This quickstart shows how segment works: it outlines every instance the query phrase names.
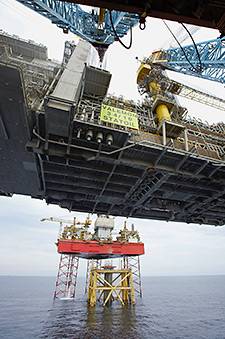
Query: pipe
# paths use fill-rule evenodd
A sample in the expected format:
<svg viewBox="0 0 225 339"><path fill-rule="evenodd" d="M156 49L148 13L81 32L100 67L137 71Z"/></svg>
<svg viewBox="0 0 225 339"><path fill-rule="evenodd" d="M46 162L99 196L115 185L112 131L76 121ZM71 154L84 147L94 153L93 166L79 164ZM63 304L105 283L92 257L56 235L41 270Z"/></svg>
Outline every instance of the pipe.
<svg viewBox="0 0 225 339"><path fill-rule="evenodd" d="M166 147L172 151L173 151L173 149L168 147L169 146L163 146L158 144L145 139L141 141L137 142L133 142L132 144L125 146L110 152L107 152L103 151L99 152L99 150L91 149L86 147L75 145L69 145L63 142L60 142L52 140L47 140L39 135L35 130L34 128L32 133L36 136L42 141L46 143L47 142L54 144L57 144L63 146L70 146L71 148L75 148L84 150L100 154L109 155L115 154L119 152L133 147L138 145L142 145L145 146L144 143L147 143L147 147L150 143L151 147L153 147L157 149L163 149ZM217 163L211 161L213 161L215 161L213 159L206 156L204 156L205 159L210 161L212 162L213 166L217 166L219 169L219 166L225 166L224 161L220 160L217 160ZM199 155L189 154L191 153L183 150L177 150L176 154L177 153L180 153L181 155L185 154L190 155L195 158L199 158Z"/></svg>
<svg viewBox="0 0 225 339"><path fill-rule="evenodd" d="M33 129L33 134L38 137L41 141L66 146L68 146L66 143L53 140L47 140L41 136ZM139 143L133 143L133 144L125 146L116 150L109 152L101 151L101 153L107 155L111 155L119 152L126 149L133 147L138 144L141 144ZM91 149L86 147L70 144L72 145L69 145L72 148L76 148L88 151L93 151L91 152L99 153L99 150Z"/></svg>

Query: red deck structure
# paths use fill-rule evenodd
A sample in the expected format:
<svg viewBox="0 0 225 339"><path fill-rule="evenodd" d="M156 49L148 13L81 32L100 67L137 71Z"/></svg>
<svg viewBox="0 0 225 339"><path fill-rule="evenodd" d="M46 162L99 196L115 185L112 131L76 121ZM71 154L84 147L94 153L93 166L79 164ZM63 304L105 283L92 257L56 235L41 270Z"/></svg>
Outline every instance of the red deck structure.
<svg viewBox="0 0 225 339"><path fill-rule="evenodd" d="M135 256L144 254L144 243L140 242L122 242L114 241L109 243L105 242L101 242L93 240L88 241L78 240L72 240L64 239L66 240L59 239L57 245L58 249L58 253L65 254L73 254L79 257L87 259L99 259L116 258L126 256Z"/></svg>

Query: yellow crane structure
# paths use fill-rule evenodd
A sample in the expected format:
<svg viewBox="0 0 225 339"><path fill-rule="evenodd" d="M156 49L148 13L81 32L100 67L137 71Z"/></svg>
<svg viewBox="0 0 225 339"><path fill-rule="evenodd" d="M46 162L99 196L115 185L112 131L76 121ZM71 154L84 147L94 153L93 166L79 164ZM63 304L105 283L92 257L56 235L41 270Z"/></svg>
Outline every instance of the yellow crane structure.
<svg viewBox="0 0 225 339"><path fill-rule="evenodd" d="M154 52L149 59L147 58L142 61L137 73L137 81L138 87L140 94L147 94L155 104L157 117L160 122L163 117L165 117L169 120L171 120L169 112L176 105L176 101L174 96L178 95L198 102L220 110L225 111L225 100L223 99L196 89L192 87L171 79L167 76L163 67L158 64L157 56L159 52ZM168 110L164 107L160 106L163 102L168 106ZM157 101L159 103L157 106Z"/></svg>

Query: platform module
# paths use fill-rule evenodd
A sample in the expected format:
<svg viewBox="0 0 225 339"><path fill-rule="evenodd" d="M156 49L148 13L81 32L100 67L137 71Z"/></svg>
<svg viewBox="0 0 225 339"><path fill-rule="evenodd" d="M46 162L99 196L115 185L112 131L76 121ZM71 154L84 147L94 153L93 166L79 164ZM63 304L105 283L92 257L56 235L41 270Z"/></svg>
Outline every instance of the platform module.
<svg viewBox="0 0 225 339"><path fill-rule="evenodd" d="M140 240L138 232L134 230L133 225L131 231L126 228L126 223L115 240L113 240L111 233L114 227L114 220L111 218L101 216L97 218L95 225L95 231L92 235L87 228L79 228L76 224L65 227L61 237L58 239L57 246L58 252L62 254L74 254L79 257L89 259L101 260L105 258L117 258L123 256L132 256L144 254L144 244Z"/></svg>

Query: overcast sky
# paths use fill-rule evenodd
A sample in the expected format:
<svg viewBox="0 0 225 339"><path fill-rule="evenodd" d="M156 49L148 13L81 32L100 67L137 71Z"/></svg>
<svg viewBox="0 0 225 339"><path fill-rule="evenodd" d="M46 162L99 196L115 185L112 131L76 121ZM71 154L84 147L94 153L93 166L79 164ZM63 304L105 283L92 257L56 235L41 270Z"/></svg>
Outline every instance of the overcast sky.
<svg viewBox="0 0 225 339"><path fill-rule="evenodd" d="M72 218L76 215L81 219L86 217L82 213L71 213L56 206L47 205L44 201L35 200L28 197L15 196L11 198L0 198L0 233L1 237L0 256L0 274L7 275L55 275L57 270L59 256L56 252L55 242L58 230L58 224L40 222L41 218L50 216ZM193 225L179 223L132 219L128 223L134 222L145 244L146 255L142 257L142 275L178 275L213 274L225 274L225 227L216 227ZM171 37L161 20L157 19L148 19L146 31L141 32L138 27L134 29L132 50L127 51L116 42L107 53L107 69L113 73L110 89L110 93L121 94L125 97L139 99L135 81L136 73L138 66L135 56L141 58L150 54L152 50L166 46ZM78 39L71 34L66 35L46 19L28 9L14 0L0 0L0 29L12 34L44 44L48 47L50 58L61 60L65 40ZM210 122L224 121L224 113L199 104L180 99L180 103L188 108L190 113ZM199 88L204 88L220 97L224 97L224 89L222 85L216 83L179 75L171 75L175 79L184 81ZM194 36L197 42L217 37L219 33L215 30L201 29ZM122 226L124 218L116 218L116 230ZM170 23L171 28L176 31L178 24ZM81 268L81 274L84 274L84 262ZM128 42L130 38L126 37L123 41Z"/></svg>

